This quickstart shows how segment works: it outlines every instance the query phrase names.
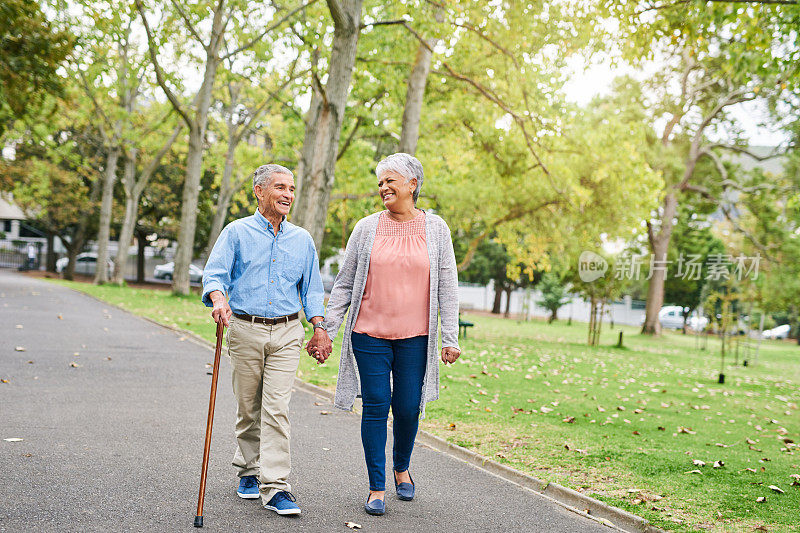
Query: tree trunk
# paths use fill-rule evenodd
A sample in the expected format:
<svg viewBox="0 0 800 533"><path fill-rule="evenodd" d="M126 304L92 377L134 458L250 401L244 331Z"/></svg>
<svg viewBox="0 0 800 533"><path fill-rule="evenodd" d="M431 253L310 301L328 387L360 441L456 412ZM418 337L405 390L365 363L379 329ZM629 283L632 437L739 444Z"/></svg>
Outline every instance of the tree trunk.
<svg viewBox="0 0 800 533"><path fill-rule="evenodd" d="M110 149L107 157L102 190L102 197L100 211L98 239L97 267L94 279L94 284L102 284L108 282L108 273L107 264L109 256L108 245L109 245L110 227L113 203L113 191L116 181L116 175L120 151L118 145Z"/></svg>
<svg viewBox="0 0 800 533"><path fill-rule="evenodd" d="M187 166L186 181L183 190L181 212L181 220L177 240L177 248L174 261L173 283L172 287L173 293L181 295L189 294L189 265L192 259L195 233L200 181L203 169L203 140L205 128L201 131L195 127L191 127L189 137L189 153L187 159Z"/></svg>
<svg viewBox="0 0 800 533"><path fill-rule="evenodd" d="M419 135L420 120L427 78L430 71L432 54L431 49L436 45L437 39L429 39L424 43L419 44L413 67L409 77L404 110L402 120L402 127L398 151L414 155L416 151Z"/></svg>
<svg viewBox="0 0 800 533"><path fill-rule="evenodd" d="M596 300L593 295L590 299L589 330L587 344L591 346L593 345L593 334L595 325L596 315Z"/></svg>
<svg viewBox="0 0 800 533"><path fill-rule="evenodd" d="M503 289L499 283L495 282L494 287L495 294L494 295L494 300L492 310L492 314L501 314L501 308Z"/></svg>
<svg viewBox="0 0 800 533"><path fill-rule="evenodd" d="M648 286L645 322L642 329L642 334L660 335L661 327L658 315L663 304L667 254L673 228L673 220L677 211L677 200L675 192L671 192L665 195L661 220L661 227L657 234L649 226L648 233L650 247L654 260L654 266Z"/></svg>
<svg viewBox="0 0 800 533"><path fill-rule="evenodd" d="M292 221L310 231L318 251L322 243L330 198L334 182L335 165L341 128L351 81L360 29L362 0L327 0L334 22L334 34L327 81L324 89L317 87L314 92L310 108L306 118L306 134L297 173L296 197Z"/></svg>
<svg viewBox="0 0 800 533"><path fill-rule="evenodd" d="M511 288L507 288L505 292L506 294L506 303L504 315L505 318L509 318L510 314L510 307L512 292L513 291Z"/></svg>
<svg viewBox="0 0 800 533"><path fill-rule="evenodd" d="M136 231L137 249L137 258L136 281L138 283L145 283L145 258L146 238L146 234L144 230L140 229Z"/></svg>
<svg viewBox="0 0 800 533"><path fill-rule="evenodd" d="M215 211L212 222L208 240L202 258L207 259L224 225L227 215L231 199L237 187L233 182L232 178L235 161L234 156L238 140L234 141L232 136L228 138L230 139L225 160L225 164Z"/></svg>
<svg viewBox="0 0 800 533"><path fill-rule="evenodd" d="M54 248L55 238L55 234L51 231L48 230L46 233L46 244L47 248L46 261L46 271L51 272L56 272L56 256Z"/></svg>
<svg viewBox="0 0 800 533"><path fill-rule="evenodd" d="M554 308L556 309L551 309L551 314L548 320L548 324L550 324L557 320L557 314L558 308Z"/></svg>
<svg viewBox="0 0 800 533"><path fill-rule="evenodd" d="M112 277L112 284L121 285L124 283L124 278L128 260L128 249L132 242L134 229L137 221L138 205L140 195L135 192L135 178L137 149L130 149L130 155L126 160L124 165L123 182L126 198L124 218L119 237L119 244Z"/></svg>

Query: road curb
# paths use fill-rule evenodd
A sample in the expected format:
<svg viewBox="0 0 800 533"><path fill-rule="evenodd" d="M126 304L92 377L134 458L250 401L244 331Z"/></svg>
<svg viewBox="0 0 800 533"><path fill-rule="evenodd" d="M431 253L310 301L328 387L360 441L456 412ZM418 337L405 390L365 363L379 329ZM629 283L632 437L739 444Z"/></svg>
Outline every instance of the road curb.
<svg viewBox="0 0 800 533"><path fill-rule="evenodd" d="M432 448L545 497L571 511L616 529L632 533L666 533L653 525L648 520L561 485L544 481L449 442L423 430L419 430L417 441ZM152 324L182 335L194 343L208 348L213 352L215 348L213 344L193 332L165 324L144 316L136 315L129 310L73 288L65 287L104 304L128 313ZM334 395L332 391L296 378L295 387L302 390L333 402Z"/></svg>

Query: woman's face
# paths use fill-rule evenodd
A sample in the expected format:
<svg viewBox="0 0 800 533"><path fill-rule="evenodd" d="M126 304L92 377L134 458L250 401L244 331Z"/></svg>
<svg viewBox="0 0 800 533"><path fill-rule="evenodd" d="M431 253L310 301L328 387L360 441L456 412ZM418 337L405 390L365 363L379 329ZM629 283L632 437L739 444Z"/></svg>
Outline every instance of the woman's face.
<svg viewBox="0 0 800 533"><path fill-rule="evenodd" d="M413 208L413 192L416 188L417 180L414 178L406 182L406 179L398 173L391 171L384 171L379 178L378 183L379 194L384 205L388 209L392 211Z"/></svg>

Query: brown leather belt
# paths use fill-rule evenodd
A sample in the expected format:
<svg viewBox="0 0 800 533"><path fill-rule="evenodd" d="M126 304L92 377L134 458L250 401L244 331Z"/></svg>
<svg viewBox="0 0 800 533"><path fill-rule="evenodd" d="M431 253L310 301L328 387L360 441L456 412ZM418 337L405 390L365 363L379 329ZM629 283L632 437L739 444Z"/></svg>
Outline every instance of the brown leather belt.
<svg viewBox="0 0 800 533"><path fill-rule="evenodd" d="M295 312L295 313L281 317L273 318L254 316L246 314L242 314L234 313L234 316L240 319L253 323L269 325L274 325L283 323L287 323L298 318L299 318L299 312Z"/></svg>

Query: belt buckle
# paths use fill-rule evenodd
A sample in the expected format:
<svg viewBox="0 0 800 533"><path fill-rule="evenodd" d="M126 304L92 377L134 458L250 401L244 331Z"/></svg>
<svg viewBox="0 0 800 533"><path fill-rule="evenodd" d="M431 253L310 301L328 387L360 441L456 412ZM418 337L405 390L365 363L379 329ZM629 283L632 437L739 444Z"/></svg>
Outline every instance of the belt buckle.
<svg viewBox="0 0 800 533"><path fill-rule="evenodd" d="M289 319L289 315L285 315L283 318L285 319L285 325L288 325Z"/></svg>
<svg viewBox="0 0 800 533"><path fill-rule="evenodd" d="M256 316L252 315L251 316L251 325L254 325L255 323Z"/></svg>

